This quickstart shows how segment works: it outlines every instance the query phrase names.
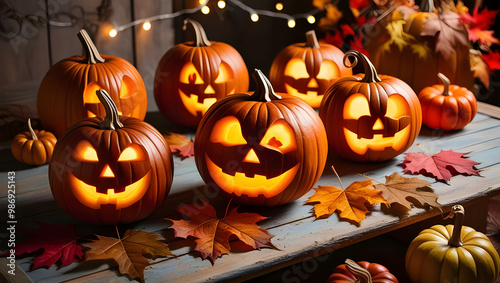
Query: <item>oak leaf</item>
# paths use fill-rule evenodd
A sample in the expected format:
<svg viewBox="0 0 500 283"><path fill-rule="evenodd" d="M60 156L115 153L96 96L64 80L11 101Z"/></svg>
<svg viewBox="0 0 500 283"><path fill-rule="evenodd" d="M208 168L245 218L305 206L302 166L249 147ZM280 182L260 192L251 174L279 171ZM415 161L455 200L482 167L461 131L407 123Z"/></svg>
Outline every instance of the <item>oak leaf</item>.
<svg viewBox="0 0 500 283"><path fill-rule="evenodd" d="M267 230L260 228L256 223L268 218L255 213L241 213L237 212L238 207L234 208L221 219L217 217L214 207L201 199L202 206L196 205L185 205L177 210L189 218L189 220L179 220L165 219L174 223L170 228L174 229L176 237L187 238L191 236L196 238L196 245L195 250L201 253L202 259L208 259L213 265L216 259L229 252L231 250L229 238L232 234L245 244L253 249L259 249L264 247L277 249L271 242L272 235L269 234Z"/></svg>
<svg viewBox="0 0 500 283"><path fill-rule="evenodd" d="M345 190L343 189L332 186L319 186L319 188L313 188L317 191L305 202L308 204L314 204L314 212L317 219L326 218L336 212L337 212L340 219L344 219L359 226L361 221L366 218L366 216L369 212L368 207L376 203L383 203L388 205L387 201L382 195L382 191L376 190L370 180L364 181L356 181L349 185Z"/></svg>
<svg viewBox="0 0 500 283"><path fill-rule="evenodd" d="M402 164L405 168L403 172L409 172L415 174L422 174L426 173L436 178L436 180L448 183L451 177L459 174L480 176L479 171L481 171L474 167L479 163L463 157L466 153L460 153L450 150L446 151L442 150L440 152L431 156L419 152L413 153L405 153L405 158Z"/></svg>
<svg viewBox="0 0 500 283"><path fill-rule="evenodd" d="M84 243L83 245L91 250L85 251L85 261L98 260L103 260L112 259L118 264L120 274L128 274L131 278L140 280L141 282L145 282L144 273L144 268L150 265L148 258L152 258L165 257L172 254L165 243L159 242L164 239L161 235L154 233L136 230L127 230L122 238L115 238L97 235L98 240L94 240L90 243Z"/></svg>
<svg viewBox="0 0 500 283"><path fill-rule="evenodd" d="M184 135L176 133L169 133L165 135L164 136L164 137L168 144L172 152L178 156L183 160L186 158L194 156L194 145L193 140L188 138Z"/></svg>
<svg viewBox="0 0 500 283"><path fill-rule="evenodd" d="M33 252L42 249L45 251L40 255L35 258L32 265L31 270L37 269L41 267L49 267L56 263L59 259L62 267L68 266L72 263L81 261L83 256L82 247L76 242L79 238L72 224L66 226L59 224L53 224L37 222L41 229L20 229L21 232L29 236L31 240L25 242L17 243L15 249L15 254L20 255Z"/></svg>
<svg viewBox="0 0 500 283"><path fill-rule="evenodd" d="M375 185L375 189L382 191L384 196L391 205L396 203L399 204L408 210L410 210L415 202L420 206L428 205L434 207L440 208L441 206L437 201L438 197L429 186L430 182L415 177L411 178L405 178L395 172L390 175L385 177L386 181L385 184L380 183Z"/></svg>

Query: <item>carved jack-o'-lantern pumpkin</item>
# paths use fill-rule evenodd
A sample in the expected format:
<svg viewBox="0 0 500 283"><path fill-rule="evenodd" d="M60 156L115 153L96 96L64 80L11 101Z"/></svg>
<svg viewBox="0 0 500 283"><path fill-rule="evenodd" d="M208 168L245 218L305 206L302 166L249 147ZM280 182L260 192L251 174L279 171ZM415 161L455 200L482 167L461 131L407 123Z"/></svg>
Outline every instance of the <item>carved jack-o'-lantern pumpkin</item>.
<svg viewBox="0 0 500 283"><path fill-rule="evenodd" d="M410 147L420 131L422 120L421 106L415 93L406 83L394 77L383 75L378 75L375 69L366 56L356 51L347 51L344 59L352 55L355 60L351 67L355 66L359 59L363 64L366 74L362 77L358 75L337 80L325 94L320 109L320 116L324 123L327 132L330 148L336 153L344 158L356 161L382 161L390 159L400 154Z"/></svg>
<svg viewBox="0 0 500 283"><path fill-rule="evenodd" d="M277 92L284 92L302 99L313 107L319 107L324 94L333 82L338 78L352 75L352 70L345 67L342 62L344 54L341 50L334 46L326 43L318 43L315 32L313 30L306 33L307 43L297 43L289 46L282 50L273 61L270 72L270 80Z"/></svg>
<svg viewBox="0 0 500 283"><path fill-rule="evenodd" d="M195 156L198 169L205 182L219 190L221 194L228 196L241 203L270 206L283 204L294 200L305 194L319 178L325 165L327 154L326 134L322 122L312 108L300 99L290 96L282 98L275 94L270 83L260 71L256 70L254 76L258 89L251 95L243 94L232 95L218 102L211 107L202 120L195 137Z"/></svg>
<svg viewBox="0 0 500 283"><path fill-rule="evenodd" d="M96 95L96 91L100 89L106 90L118 108L120 115L129 116L144 119L147 107L147 93L142 78L134 66L122 58L100 54L85 30L81 30L78 35L87 56L74 56L63 60L54 65L47 73L42 81L38 92L37 101L38 114L44 128L52 132L59 137L73 124L87 117L104 116L105 111Z"/></svg>
<svg viewBox="0 0 500 283"><path fill-rule="evenodd" d="M178 44L170 49L161 59L156 70L154 91L155 99L159 109L166 118L180 125L191 127L196 127L209 107L218 100L230 94L247 91L249 82L247 68L240 54L230 45L220 42L209 41L201 25L197 21L186 19L184 29L189 24L195 32L195 41Z"/></svg>
<svg viewBox="0 0 500 283"><path fill-rule="evenodd" d="M172 182L173 172L172 156L168 146L160 133L149 124L133 117L119 117L116 107L106 92L101 90L97 92L107 112L106 118L98 117L88 118L76 123L61 137L56 145L49 167L49 179L52 192L57 203L69 214L81 221L98 224L106 224L127 223L142 219L147 216L162 203L168 192Z"/></svg>

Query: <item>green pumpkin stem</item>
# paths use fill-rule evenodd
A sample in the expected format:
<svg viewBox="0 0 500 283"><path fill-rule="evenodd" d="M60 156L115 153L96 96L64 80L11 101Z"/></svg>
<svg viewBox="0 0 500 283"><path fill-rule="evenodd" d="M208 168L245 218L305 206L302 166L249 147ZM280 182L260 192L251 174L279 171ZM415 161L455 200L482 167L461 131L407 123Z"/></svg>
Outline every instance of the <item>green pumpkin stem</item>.
<svg viewBox="0 0 500 283"><path fill-rule="evenodd" d="M347 270L353 274L356 278L356 283L372 283L372 278L370 272L362 267L351 259L346 259L345 262L345 266Z"/></svg>
<svg viewBox="0 0 500 283"><path fill-rule="evenodd" d="M105 109L106 115L100 125L101 129L116 130L122 128L124 125L120 122L119 117L118 110L115 104L109 95L105 90L96 90L96 94L100 101L103 105Z"/></svg>
<svg viewBox="0 0 500 283"><path fill-rule="evenodd" d="M307 41L305 47L308 48L320 48L315 31L313 30L306 32L306 37Z"/></svg>
<svg viewBox="0 0 500 283"><path fill-rule="evenodd" d="M442 73L438 73L438 76L441 80L443 82L444 88L442 95L444 96L448 96L450 95L449 88L450 84L450 80L443 74Z"/></svg>
<svg viewBox="0 0 500 283"><path fill-rule="evenodd" d="M33 140L38 140L38 138L31 125L31 121L29 117L28 120L28 129L31 135Z"/></svg>
<svg viewBox="0 0 500 283"><path fill-rule="evenodd" d="M256 84L256 91L251 95L251 99L254 101L269 102L273 100L278 100L282 99L281 96L280 96L275 93L273 88L270 82L264 74L259 69L255 69L255 70L252 75Z"/></svg>
<svg viewBox="0 0 500 283"><path fill-rule="evenodd" d="M95 64L99 62L102 63L106 61L101 57L101 56L99 52L88 34L83 28L77 35L83 47L84 51L86 55L86 59L88 64Z"/></svg>
<svg viewBox="0 0 500 283"><path fill-rule="evenodd" d="M434 9L434 4L433 0L423 0L421 3L419 8L419 12L426 12L430 13L434 12L435 8Z"/></svg>
<svg viewBox="0 0 500 283"><path fill-rule="evenodd" d="M199 47L206 46L210 46L211 44L207 37L205 32L201 24L198 22L194 20L190 19L185 19L184 21L183 30L187 29L188 23L192 27L195 33L195 35L194 46Z"/></svg>
<svg viewBox="0 0 500 283"><path fill-rule="evenodd" d="M463 245L463 243L461 237L461 232L463 224L465 211L462 205L454 205L451 212L449 213L454 217L455 217L453 229L452 234L448 242L448 245L454 247L459 247Z"/></svg>
<svg viewBox="0 0 500 283"><path fill-rule="evenodd" d="M363 65L365 72L364 78L363 78L362 82L371 83L380 82L381 80L378 76L378 74L375 68L369 59L363 54L358 51L354 50L350 50L345 53L343 60L344 65L348 68L354 68L360 60ZM351 64L348 60L349 56L354 58L354 62ZM350 63L345 63L348 62Z"/></svg>

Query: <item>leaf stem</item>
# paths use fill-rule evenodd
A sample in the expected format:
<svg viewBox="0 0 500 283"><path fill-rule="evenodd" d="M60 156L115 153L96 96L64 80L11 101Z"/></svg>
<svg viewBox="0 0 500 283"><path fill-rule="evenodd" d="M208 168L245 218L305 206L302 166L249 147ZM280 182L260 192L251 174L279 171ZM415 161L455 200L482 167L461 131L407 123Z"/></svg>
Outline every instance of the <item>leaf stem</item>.
<svg viewBox="0 0 500 283"><path fill-rule="evenodd" d="M337 177L340 183L340 185L343 191L344 189L344 188L341 180L338 174L333 165L331 166L333 171Z"/></svg>

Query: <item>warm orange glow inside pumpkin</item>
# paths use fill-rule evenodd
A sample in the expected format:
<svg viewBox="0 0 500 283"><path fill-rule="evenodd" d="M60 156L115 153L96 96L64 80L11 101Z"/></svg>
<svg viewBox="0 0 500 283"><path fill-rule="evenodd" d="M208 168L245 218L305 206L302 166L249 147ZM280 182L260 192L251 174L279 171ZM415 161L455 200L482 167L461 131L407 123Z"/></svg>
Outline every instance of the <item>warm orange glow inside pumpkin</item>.
<svg viewBox="0 0 500 283"><path fill-rule="evenodd" d="M392 136L384 136L378 133L374 133L372 139L364 138L359 136L360 127L367 125L358 124L358 131L359 132L344 128L344 133L348 146L356 153L361 155L366 153L368 149L375 151L382 151L390 147L397 151L402 149L406 144L409 138L411 125L406 125L403 129L398 131ZM343 120L358 120L364 116L372 116L370 110L369 103L365 95L358 93L350 96L346 101L344 105ZM387 104L387 110L385 116L397 120L410 116L410 111L409 106L403 97L396 94L394 94L388 97ZM386 126L379 116L371 127L371 131L378 132L383 131Z"/></svg>
<svg viewBox="0 0 500 283"><path fill-rule="evenodd" d="M205 82L193 63L187 62L182 68L179 74L179 82L191 86L202 86L207 85L202 90L194 91L191 93L186 93L180 89L179 90L181 100L184 106L193 116L197 116L199 112L203 115L207 111L209 107L217 101L217 97L210 97L213 96L217 96L217 92L213 85L209 82ZM216 84L224 84L234 79L234 76L232 70L227 63L221 62L218 70L218 74L213 83ZM235 89L224 89L227 93L218 96L223 96L234 93Z"/></svg>
<svg viewBox="0 0 500 283"><path fill-rule="evenodd" d="M106 193L97 192L96 186L91 185L79 179L71 173L68 173L71 189L77 200L86 206L93 209L99 209L101 205L114 204L116 209L121 209L129 206L140 200L144 195L148 189L150 182L150 178L151 172L147 172L145 176L133 183L126 186L122 192L115 192L115 188L108 188ZM73 157L76 161L93 163L97 164L102 161L99 160L98 153L88 140L83 140L78 143L73 152ZM140 146L136 144L131 144L121 152L117 160L119 162L126 162L143 161L146 159L145 154ZM110 164L105 164L102 170L98 173L100 178L110 179L119 177L111 168Z"/></svg>
<svg viewBox="0 0 500 283"><path fill-rule="evenodd" d="M332 80L338 78L340 75L340 71L337 65L332 60L323 60L317 74L310 74L304 61L299 58L292 58L287 64L284 71L284 75L292 78L296 81L285 83L285 87L288 94L301 98L303 100L313 107L319 107L324 94L329 86ZM319 84L319 80L325 81L327 83Z"/></svg>
<svg viewBox="0 0 500 283"><path fill-rule="evenodd" d="M209 171L212 178L218 186L228 193L233 193L238 196L245 195L251 197L256 197L263 195L268 198L272 197L282 192L293 180L299 168L300 163L290 167L288 170L270 178L260 174L244 172L247 164L252 164L255 166L262 166L260 172L266 172L266 167L273 167L282 168L283 159L278 159L273 162L268 160L265 165L259 157L259 149L264 150L270 150L279 154L281 158L287 153L297 150L297 145L294 133L289 124L282 119L276 121L267 129L258 145L249 144L244 136L239 120L233 116L226 116L218 121L213 127L210 138L210 143L219 144L227 148L234 147L239 147L236 151L243 151L244 155L240 163L236 159L229 161L238 163L239 164L231 164L243 169L233 174L224 173L222 168L229 165L229 164L215 164L206 153L206 163ZM217 153L223 155L226 153Z"/></svg>

